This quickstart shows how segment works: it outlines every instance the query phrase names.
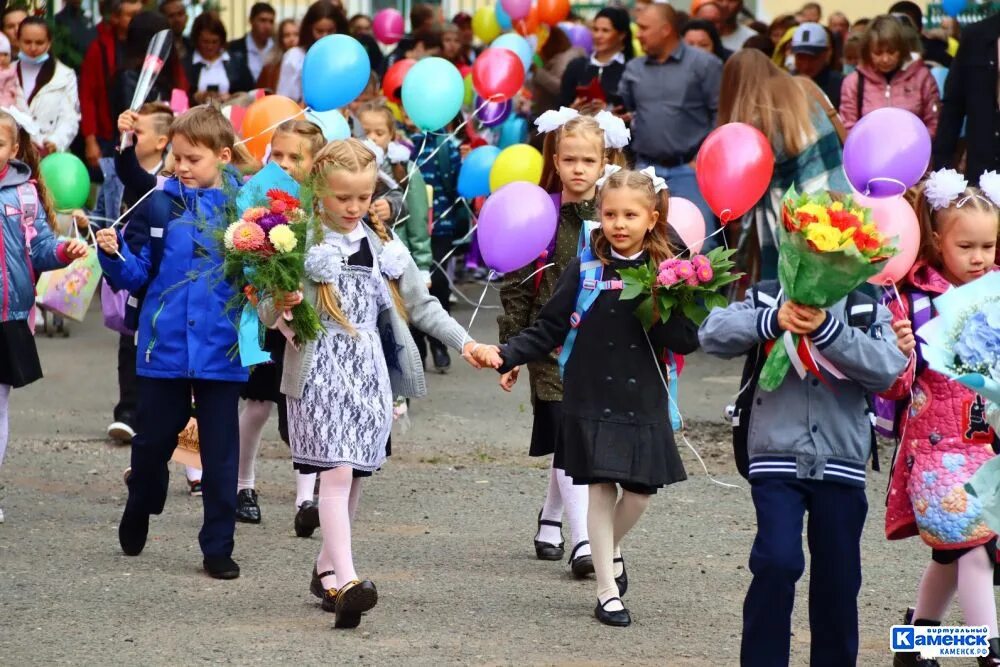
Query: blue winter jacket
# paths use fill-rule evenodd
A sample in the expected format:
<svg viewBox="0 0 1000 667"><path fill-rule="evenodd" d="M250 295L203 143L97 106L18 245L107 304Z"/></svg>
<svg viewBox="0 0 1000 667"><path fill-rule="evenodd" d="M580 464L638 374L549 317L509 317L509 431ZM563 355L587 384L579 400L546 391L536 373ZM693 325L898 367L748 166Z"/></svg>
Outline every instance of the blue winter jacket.
<svg viewBox="0 0 1000 667"><path fill-rule="evenodd" d="M113 288L144 295L139 316L137 340L137 375L144 377L170 379L186 378L206 380L245 382L249 376L236 355L238 312L226 309L235 292L223 278L218 233L230 222L232 197L220 189L192 189L171 178L133 212L129 227L149 232L140 244L126 245L119 234L119 247L124 259L100 253L100 260L106 276ZM239 187L227 172L232 191Z"/></svg>
<svg viewBox="0 0 1000 667"><path fill-rule="evenodd" d="M63 252L62 244L50 229L44 209L38 201L33 226L37 234L30 242L30 252L26 245L24 230L22 226L22 204L17 187L27 184L31 178L31 171L24 163L11 159L7 172L0 181L0 213L3 217L3 228L0 237L0 268L2 272L2 307L0 311L0 321L27 320L35 299L35 281L40 273L63 267L70 262Z"/></svg>

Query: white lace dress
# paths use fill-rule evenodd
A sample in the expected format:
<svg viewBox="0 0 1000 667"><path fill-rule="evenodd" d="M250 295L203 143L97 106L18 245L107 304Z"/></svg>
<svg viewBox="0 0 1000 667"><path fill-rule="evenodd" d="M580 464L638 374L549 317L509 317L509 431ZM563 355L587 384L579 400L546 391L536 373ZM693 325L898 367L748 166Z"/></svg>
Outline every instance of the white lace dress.
<svg viewBox="0 0 1000 667"><path fill-rule="evenodd" d="M353 336L325 315L321 316L327 332L317 340L311 371L306 381L301 400L288 397L288 417L293 462L323 469L347 465L359 471L375 471L386 459L386 447L392 424L393 401L386 362L376 320L382 310L392 307L392 299L379 271L377 261L371 260L374 266L345 264L333 282L339 296L343 313L357 331ZM360 255L371 256L366 242Z"/></svg>

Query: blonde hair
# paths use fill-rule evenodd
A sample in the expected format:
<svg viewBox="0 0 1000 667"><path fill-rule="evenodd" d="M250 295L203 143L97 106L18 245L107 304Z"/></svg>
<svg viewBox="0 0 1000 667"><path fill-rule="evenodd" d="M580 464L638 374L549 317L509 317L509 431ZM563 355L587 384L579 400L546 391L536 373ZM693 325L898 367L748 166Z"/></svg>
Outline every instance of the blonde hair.
<svg viewBox="0 0 1000 667"><path fill-rule="evenodd" d="M592 116L581 115L571 119L556 130L546 133L543 148L543 170L540 182L541 186L549 193L558 193L562 191L563 185L555 166L555 158L558 153L560 143L565 137L574 136L594 140L598 146L607 163L622 167L627 166L621 149L607 148L605 144L604 131Z"/></svg>
<svg viewBox="0 0 1000 667"><path fill-rule="evenodd" d="M863 63L870 66L872 65L871 51L879 45L885 50L900 53L900 66L912 60L911 51L919 51L922 47L918 46L919 38L915 30L904 24L895 16L884 15L878 17L872 21L862 35L861 48L861 58Z"/></svg>
<svg viewBox="0 0 1000 667"><path fill-rule="evenodd" d="M325 145L326 141L321 128L315 124L309 121L298 119L292 119L284 122L277 127L273 136L280 134L290 134L295 135L305 140L305 145L312 157L316 157Z"/></svg>
<svg viewBox="0 0 1000 667"><path fill-rule="evenodd" d="M170 106L161 102L150 102L141 106L138 111L138 115L151 117L154 130L159 136L169 136L171 128L175 115Z"/></svg>
<svg viewBox="0 0 1000 667"><path fill-rule="evenodd" d="M916 213L919 224L921 237L917 260L936 268L942 268L942 258L934 239L934 234L942 231L943 227L952 221L963 211L972 211L982 213L992 213L995 217L1000 215L998 208L979 188L970 186L955 198L947 208L934 210L926 196L926 180L907 193L907 198ZM998 241L1000 241L1000 227L998 227Z"/></svg>
<svg viewBox="0 0 1000 667"><path fill-rule="evenodd" d="M395 117L383 98L364 103L358 110L357 114L359 121L362 114L367 113L378 114L382 116L391 135L395 136ZM392 165L393 176L400 185L404 185L407 177L407 165L400 163L396 163Z"/></svg>
<svg viewBox="0 0 1000 667"><path fill-rule="evenodd" d="M768 139L775 151L790 157L796 156L817 139L818 133L811 118L812 100L805 86L814 84L788 74L777 66L761 52L754 49L743 49L732 55L724 65L717 122L719 126L732 122L748 123L761 131Z"/></svg>
<svg viewBox="0 0 1000 667"><path fill-rule="evenodd" d="M372 169L374 184L376 165L374 153L358 139L351 138L330 142L316 154L312 172L313 185L321 197L328 188L327 180L330 173L339 170L357 173ZM353 335L357 332L341 310L339 295L333 286L323 282L318 287L318 306L323 310L338 324ZM368 224L383 243L388 243L393 238L377 215L369 213ZM398 279L388 280L388 284L397 312L406 320L407 316L405 305L399 290ZM319 197L315 197L313 204L313 213L316 220L320 220Z"/></svg>
<svg viewBox="0 0 1000 667"><path fill-rule="evenodd" d="M632 190L641 196L649 210L658 212L659 216L653 228L646 234L642 248L649 253L651 260L657 264L674 256L674 251L670 243L668 235L667 217L669 206L669 191L665 189L659 193L655 191L653 181L645 174L632 170L621 170L610 176L600 190L598 200L598 210L600 208L604 197L611 191L625 189ZM609 264L611 256L611 244L599 228L592 233L591 245L595 255L603 264Z"/></svg>
<svg viewBox="0 0 1000 667"><path fill-rule="evenodd" d="M18 144L18 152L15 158L26 164L36 181L35 185L38 196L39 202L46 216L49 227L54 231L58 231L56 213L51 195L46 186L40 170L40 156L27 130L20 126L12 115L0 109L0 124L8 126L11 132L11 139Z"/></svg>
<svg viewBox="0 0 1000 667"><path fill-rule="evenodd" d="M218 152L226 148L233 150L236 143L236 137L232 124L221 112L218 108L210 105L203 105L195 107L175 118L171 126L169 135L171 142L178 136L183 136L192 144L206 147L214 152Z"/></svg>

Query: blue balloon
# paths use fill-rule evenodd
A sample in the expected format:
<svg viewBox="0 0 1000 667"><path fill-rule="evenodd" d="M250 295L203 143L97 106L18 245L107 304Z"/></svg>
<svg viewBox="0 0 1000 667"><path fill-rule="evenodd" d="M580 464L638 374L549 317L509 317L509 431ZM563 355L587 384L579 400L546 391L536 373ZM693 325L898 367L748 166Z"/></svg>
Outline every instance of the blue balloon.
<svg viewBox="0 0 1000 667"><path fill-rule="evenodd" d="M506 30L512 29L512 22L511 18L504 9L501 2L497 1L495 5L495 11L496 17L501 29Z"/></svg>
<svg viewBox="0 0 1000 667"><path fill-rule="evenodd" d="M467 199L471 199L475 197L489 195L491 191L489 180L490 172L494 162L501 151L500 147L486 145L479 147L471 151L463 162L460 170L457 188L459 194Z"/></svg>
<svg viewBox="0 0 1000 667"><path fill-rule="evenodd" d="M370 61L366 50L355 38L346 35L336 34L324 37L316 42L306 54L302 72L302 83L303 99L308 107L321 112L328 111L342 107L355 100L368 84L371 70Z"/></svg>
<svg viewBox="0 0 1000 667"><path fill-rule="evenodd" d="M503 149L516 144L526 143L528 132L527 122L523 117L511 114L507 119L500 127L500 137L498 143L499 148Z"/></svg>
<svg viewBox="0 0 1000 667"><path fill-rule="evenodd" d="M404 109L416 126L427 131L439 130L453 120L460 111L465 95L465 86L463 78L456 67L448 61L439 57L430 57L418 61L409 71L404 78L401 95Z"/></svg>
<svg viewBox="0 0 1000 667"><path fill-rule="evenodd" d="M942 6L945 14L951 17L957 17L961 12L965 10L968 4L968 0L942 0Z"/></svg>
<svg viewBox="0 0 1000 667"><path fill-rule="evenodd" d="M520 35L515 33L505 33L494 40L490 45L491 48L505 48L515 53L521 61L527 74L531 66L534 52L528 41Z"/></svg>
<svg viewBox="0 0 1000 667"><path fill-rule="evenodd" d="M351 134L350 126L344 116L338 108L330 111L316 112L311 110L305 111L305 119L310 122L318 126L321 130L326 141L343 140L350 138Z"/></svg>

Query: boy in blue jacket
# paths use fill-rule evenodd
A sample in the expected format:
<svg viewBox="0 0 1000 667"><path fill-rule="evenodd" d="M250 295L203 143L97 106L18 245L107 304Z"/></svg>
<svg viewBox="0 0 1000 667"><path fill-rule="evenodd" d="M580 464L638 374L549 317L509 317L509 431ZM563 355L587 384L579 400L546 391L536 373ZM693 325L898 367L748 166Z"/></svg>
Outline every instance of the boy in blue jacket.
<svg viewBox="0 0 1000 667"><path fill-rule="evenodd" d="M199 536L206 572L217 579L238 578L239 567L231 558L234 540L239 443L238 436L238 403L241 386L249 374L229 352L237 343L236 315L226 310L234 289L223 280L217 234L232 218L231 202L240 182L230 166L236 138L230 123L218 110L198 106L177 119L170 130L176 174L134 211L131 224L148 230L148 236L138 249L125 244L118 231L104 228L97 233L101 264L112 287L142 296L137 336L138 414L137 433L133 441L128 499L119 528L120 543L126 555L139 555L146 542L150 514L162 513L168 489L168 464L180 433L190 418L192 392L197 405L203 476L204 523Z"/></svg>
<svg viewBox="0 0 1000 667"><path fill-rule="evenodd" d="M805 569L801 538L805 511L809 512L807 533L811 559L809 603L811 634L811 665L847 666L856 664L858 645L857 597L861 586L860 540L867 511L865 473L871 447L871 427L865 395L885 391L905 368L907 360L897 349L888 309L873 302L850 306L852 321L864 307L870 315L868 330L848 326L848 298L825 311L783 300L773 280L769 287L756 286L744 301L711 312L698 331L704 351L728 359L761 350L769 340L781 346L785 332L807 337L847 379L838 380L825 372L822 380L809 374L803 380L791 369L777 390L768 393L750 382L743 390L753 392L747 442L751 491L757 518L757 533L748 562L753 578L744 603L741 666L788 665L795 585Z"/></svg>

